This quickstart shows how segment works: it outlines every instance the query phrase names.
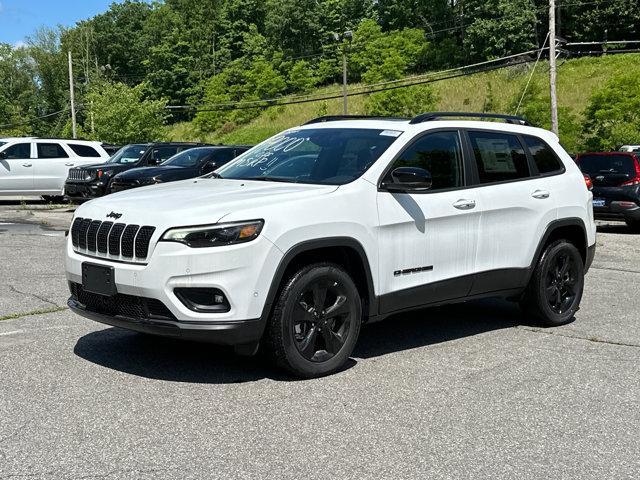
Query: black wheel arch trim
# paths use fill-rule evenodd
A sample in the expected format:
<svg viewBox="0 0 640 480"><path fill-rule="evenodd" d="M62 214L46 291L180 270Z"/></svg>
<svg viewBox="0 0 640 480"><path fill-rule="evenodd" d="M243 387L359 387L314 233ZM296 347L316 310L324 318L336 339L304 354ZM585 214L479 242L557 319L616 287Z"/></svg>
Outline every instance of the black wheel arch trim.
<svg viewBox="0 0 640 480"><path fill-rule="evenodd" d="M595 250L595 242L593 246L588 245L588 239L586 227L584 221L578 217L570 217L556 220L549 223L537 247L531 263L528 269L527 282L528 283L537 263L542 255L545 246L553 233L560 228L567 227L578 227L582 232L584 244L581 248L584 248L585 274L593 259L593 253L591 253L590 249Z"/></svg>
<svg viewBox="0 0 640 480"><path fill-rule="evenodd" d="M367 317L376 316L378 313L378 299L375 294L370 262L362 244L357 240L351 237L326 237L322 238L304 241L297 244L290 248L285 254L281 260L272 279L271 283L262 312L261 319L266 325L274 302L283 280L287 269L298 255L315 250L325 248L350 248L354 250L360 258L365 274L367 293L367 304L368 308Z"/></svg>

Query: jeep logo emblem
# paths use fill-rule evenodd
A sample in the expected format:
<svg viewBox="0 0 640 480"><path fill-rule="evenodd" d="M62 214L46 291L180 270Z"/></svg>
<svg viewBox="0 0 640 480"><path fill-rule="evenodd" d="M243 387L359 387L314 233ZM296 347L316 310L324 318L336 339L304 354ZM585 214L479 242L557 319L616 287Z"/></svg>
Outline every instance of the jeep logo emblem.
<svg viewBox="0 0 640 480"><path fill-rule="evenodd" d="M117 220L122 217L122 215L121 213L117 213L113 211L106 215L106 218L112 218L116 220Z"/></svg>

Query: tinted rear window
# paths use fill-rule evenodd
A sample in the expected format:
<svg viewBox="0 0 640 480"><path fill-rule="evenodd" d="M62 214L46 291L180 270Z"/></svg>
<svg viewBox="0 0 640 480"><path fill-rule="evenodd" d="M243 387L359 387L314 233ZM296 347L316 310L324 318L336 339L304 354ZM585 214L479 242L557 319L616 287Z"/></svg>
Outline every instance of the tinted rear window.
<svg viewBox="0 0 640 480"><path fill-rule="evenodd" d="M69 158L62 146L56 143L38 143L37 146L38 158L44 159L51 158Z"/></svg>
<svg viewBox="0 0 640 480"><path fill-rule="evenodd" d="M623 155L585 155L579 157L578 162L580 167L583 172L591 175L596 174L604 175L609 174L626 174L631 177L635 177L635 170L634 161L631 156Z"/></svg>
<svg viewBox="0 0 640 480"><path fill-rule="evenodd" d="M86 145L74 144L69 144L69 146L78 156L83 157L100 157L100 155L95 149L91 147Z"/></svg>
<svg viewBox="0 0 640 480"><path fill-rule="evenodd" d="M474 131L469 133L477 165L480 183L489 183L522 179L530 176L527 157L516 135L479 131Z"/></svg>

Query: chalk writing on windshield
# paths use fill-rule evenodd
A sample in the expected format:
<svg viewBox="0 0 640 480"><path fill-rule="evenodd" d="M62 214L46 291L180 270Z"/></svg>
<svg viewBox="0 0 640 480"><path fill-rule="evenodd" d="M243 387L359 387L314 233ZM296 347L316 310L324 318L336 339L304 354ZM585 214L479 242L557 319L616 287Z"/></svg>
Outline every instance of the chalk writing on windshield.
<svg viewBox="0 0 640 480"><path fill-rule="evenodd" d="M233 166L238 166L257 167L261 170L267 170L275 164L283 159L277 153L287 153L294 150L304 143L310 140L308 137L297 137L284 135L275 137L260 147L255 152L251 152L238 160Z"/></svg>

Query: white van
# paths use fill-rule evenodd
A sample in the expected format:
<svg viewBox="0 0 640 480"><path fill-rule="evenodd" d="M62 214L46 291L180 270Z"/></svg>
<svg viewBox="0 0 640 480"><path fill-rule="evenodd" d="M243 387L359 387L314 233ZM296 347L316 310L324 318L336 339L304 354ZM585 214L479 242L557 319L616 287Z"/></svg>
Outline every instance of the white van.
<svg viewBox="0 0 640 480"><path fill-rule="evenodd" d="M47 139L28 137L20 138L0 138L0 196L17 195L41 196L46 200L55 200L63 195L64 185L69 169L75 166L101 163L109 158L109 154L105 151L100 142L94 141Z"/></svg>

